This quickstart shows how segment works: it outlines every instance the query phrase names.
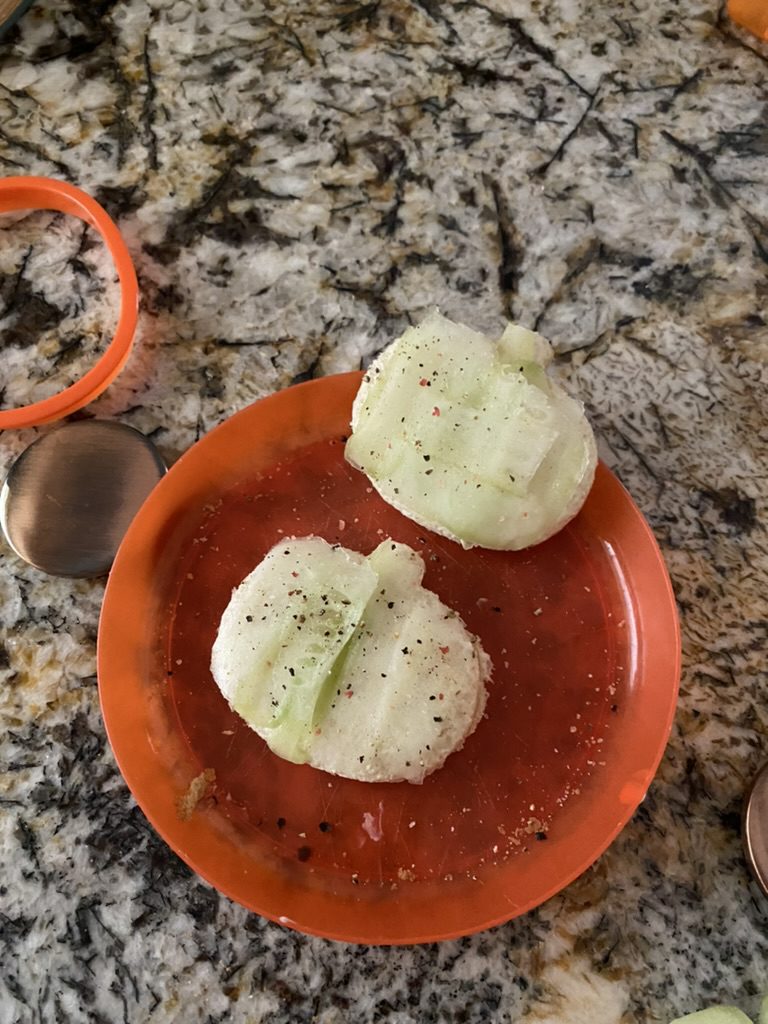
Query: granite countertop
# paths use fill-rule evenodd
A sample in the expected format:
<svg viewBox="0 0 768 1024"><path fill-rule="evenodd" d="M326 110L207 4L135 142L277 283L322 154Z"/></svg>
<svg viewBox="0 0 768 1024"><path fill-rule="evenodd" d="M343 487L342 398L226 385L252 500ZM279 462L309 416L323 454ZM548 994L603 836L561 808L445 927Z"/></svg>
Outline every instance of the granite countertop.
<svg viewBox="0 0 768 1024"><path fill-rule="evenodd" d="M747 876L739 838L741 797L768 750L765 653L768 618L766 539L768 331L768 55L728 23L717 0L374 0L370 3L208 0L40 0L0 44L0 167L3 173L64 177L93 193L118 220L137 265L143 301L136 350L124 373L88 411L133 425L151 436L169 462L236 409L294 381L359 367L430 306L489 331L510 317L542 331L557 346L557 373L585 400L602 452L651 522L671 570L684 628L684 666L678 715L658 777L631 823L597 864L563 893L519 920L464 940L414 949L359 948L304 937L247 913L195 878L147 825L116 769L99 715L94 643L104 582L50 579L0 550L0 1023L14 1022L481 1022L645 1024L722 1001L754 1013L768 982L768 904ZM37 216L0 233L1 381L7 402L38 372L73 373L108 333L111 278L92 239L64 219ZM0 435L0 470L35 436L25 431Z"/></svg>

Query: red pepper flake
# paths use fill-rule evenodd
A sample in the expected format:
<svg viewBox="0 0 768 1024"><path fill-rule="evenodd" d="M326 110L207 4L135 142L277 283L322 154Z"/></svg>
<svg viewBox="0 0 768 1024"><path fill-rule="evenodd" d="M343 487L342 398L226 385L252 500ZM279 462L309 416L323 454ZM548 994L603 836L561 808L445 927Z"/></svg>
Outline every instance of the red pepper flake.
<svg viewBox="0 0 768 1024"><path fill-rule="evenodd" d="M439 417L441 415L439 407L435 406L432 411L432 415L435 416Z"/></svg>
<svg viewBox="0 0 768 1024"><path fill-rule="evenodd" d="M298 578L299 574L298 572L294 571L293 570L291 574L293 578Z"/></svg>
<svg viewBox="0 0 768 1024"><path fill-rule="evenodd" d="M444 700L444 695L443 693L439 693L438 696L438 698L440 701Z"/></svg>
<svg viewBox="0 0 768 1024"><path fill-rule="evenodd" d="M350 690L349 690L345 692L345 696L350 699L353 695L354 691Z"/></svg>
<svg viewBox="0 0 768 1024"><path fill-rule="evenodd" d="M419 382L420 386L425 387L430 386L430 381L426 378L422 377Z"/></svg>
<svg viewBox="0 0 768 1024"><path fill-rule="evenodd" d="M440 646L439 648L440 652L444 655L448 653L450 649L449 646Z"/></svg>

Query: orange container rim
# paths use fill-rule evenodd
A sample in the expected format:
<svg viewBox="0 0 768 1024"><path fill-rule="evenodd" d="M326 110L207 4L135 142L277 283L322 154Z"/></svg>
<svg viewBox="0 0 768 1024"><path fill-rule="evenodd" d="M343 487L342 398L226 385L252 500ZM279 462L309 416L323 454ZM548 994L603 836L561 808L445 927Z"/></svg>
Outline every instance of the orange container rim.
<svg viewBox="0 0 768 1024"><path fill-rule="evenodd" d="M138 316L138 285L135 270L126 245L116 225L96 200L78 188L64 181L42 177L18 176L0 179L0 214L20 210L53 210L81 219L100 234L111 256L118 276L121 292L119 315L114 336L95 365L70 386L47 398L29 404L0 411L0 429L23 428L42 424L62 418L78 410L102 393L120 372L130 355Z"/></svg>

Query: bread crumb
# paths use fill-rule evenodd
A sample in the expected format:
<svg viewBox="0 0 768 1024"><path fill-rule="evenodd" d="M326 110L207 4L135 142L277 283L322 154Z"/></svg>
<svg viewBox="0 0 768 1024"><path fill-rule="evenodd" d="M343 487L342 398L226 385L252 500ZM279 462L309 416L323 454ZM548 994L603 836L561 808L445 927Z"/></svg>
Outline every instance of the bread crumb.
<svg viewBox="0 0 768 1024"><path fill-rule="evenodd" d="M205 796L208 789L215 781L216 776L215 769L207 768L192 780L185 794L177 800L177 812L181 821L188 821L201 799Z"/></svg>

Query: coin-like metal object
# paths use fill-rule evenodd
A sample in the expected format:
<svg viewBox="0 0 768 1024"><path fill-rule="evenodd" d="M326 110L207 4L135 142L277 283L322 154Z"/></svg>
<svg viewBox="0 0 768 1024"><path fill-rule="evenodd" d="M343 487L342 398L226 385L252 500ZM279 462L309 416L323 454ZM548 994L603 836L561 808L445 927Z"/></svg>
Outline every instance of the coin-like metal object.
<svg viewBox="0 0 768 1024"><path fill-rule="evenodd" d="M743 821L743 842L747 861L757 882L765 894L768 895L768 762L765 763L755 777L746 799Z"/></svg>
<svg viewBox="0 0 768 1024"><path fill-rule="evenodd" d="M111 421L94 419L71 422L35 440L14 462L0 492L0 524L11 547L23 560L52 575L72 577L96 577L108 573L121 541L134 516L165 471L164 462L150 440L132 427Z"/></svg>

